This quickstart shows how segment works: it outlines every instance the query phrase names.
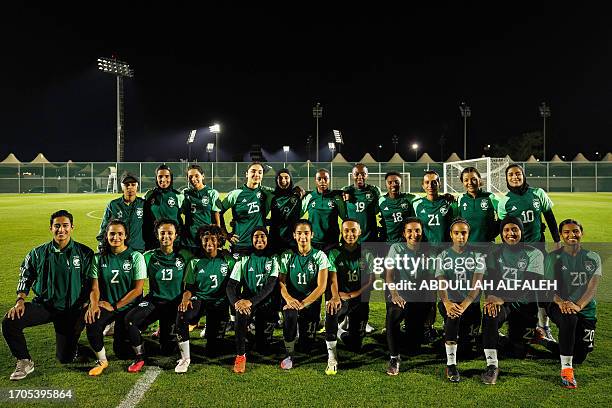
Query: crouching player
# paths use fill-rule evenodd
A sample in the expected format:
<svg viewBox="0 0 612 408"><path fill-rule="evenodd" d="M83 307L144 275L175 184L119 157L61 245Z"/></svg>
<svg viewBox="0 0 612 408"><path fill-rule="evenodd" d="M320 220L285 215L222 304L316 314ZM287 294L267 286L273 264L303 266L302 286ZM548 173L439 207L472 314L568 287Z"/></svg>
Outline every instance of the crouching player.
<svg viewBox="0 0 612 408"><path fill-rule="evenodd" d="M487 257L487 268L485 274L486 279L492 283L495 290L487 291L483 312L482 332L483 336L483 346L487 367L481 378L484 384L495 384L499 373L497 352L499 337L499 329L507 320L509 325L509 338L512 351L519 357L523 357L526 353L526 343L533 339L534 331L537 321L538 308L536 299L530 299L526 291L511 289L515 287L521 287L526 280L539 280L543 278L543 253L534 247L522 243L523 225L520 219L515 217L508 217L501 221L500 228L502 244L491 251Z"/></svg>
<svg viewBox="0 0 612 408"><path fill-rule="evenodd" d="M485 269L485 257L467 247L470 231L470 227L466 219L458 218L451 224L450 231L452 246L439 254L435 276L442 283L450 283L451 290L442 289L438 291L440 299L438 306L441 315L444 321L445 349L447 358L447 364L445 372L447 379L452 382L460 382L460 377L457 367L457 350L459 341L462 351L473 351L473 343L479 331L481 318L479 289L475 285L482 280ZM475 288L469 291L468 287Z"/></svg>
<svg viewBox="0 0 612 408"><path fill-rule="evenodd" d="M103 341L103 330L109 324L115 321L113 349L120 358L125 358L130 351L126 351L127 333L125 325L125 317L141 296L143 291L144 281L147 276L145 260L142 254L128 247L128 230L124 222L119 220L111 220L106 227L105 240L102 245L100 253L96 254L90 268L89 275L92 280L92 288L90 296L90 304L84 318L87 325L87 337L97 357L97 364L89 372L89 376L98 376L108 367L108 363Z"/></svg>
<svg viewBox="0 0 612 408"><path fill-rule="evenodd" d="M309 221L301 219L294 226L294 238L297 243L297 248L289 250L281 255L279 280L281 293L285 303L283 307L284 321L283 333L286 351L286 356L280 364L281 368L287 370L292 369L293 365L295 344L299 326L299 341L301 348L305 351L310 349L315 338L317 325L320 318L321 298L327 287L329 262L327 257L323 251L312 247L313 230L312 225ZM326 374L333 375L337 372L336 338L338 321L336 312L341 303L337 291L337 286L332 285L332 299L326 303L326 315L325 324L328 355L328 365L326 369Z"/></svg>
<svg viewBox="0 0 612 408"><path fill-rule="evenodd" d="M580 363L584 361L587 354L593 350L594 338L596 323L596 301L594 297L602 274L601 261L600 256L595 252L582 248L583 227L577 220L567 219L560 223L559 229L563 243L563 247L552 252L546 257L545 272L546 279L557 281L557 290L554 295L553 302L548 305L547 313L559 329L559 345L561 365L561 380L564 388L576 388L577 384L573 372L573 362Z"/></svg>
<svg viewBox="0 0 612 408"><path fill-rule="evenodd" d="M236 345L237 351L233 371L237 373L244 373L246 366L246 338L248 326L251 319L255 317L256 347L262 349L271 342L277 314L271 295L276 286L279 268L277 260L268 250L268 234L265 227L256 227L252 235L252 240L254 251L250 256L242 256L234 266L227 287L227 296L231 305L236 308Z"/></svg>
<svg viewBox="0 0 612 408"><path fill-rule="evenodd" d="M223 253L220 247L222 236L222 229L215 225L205 225L199 228L198 234L202 247L204 255L201 259L195 258L188 263L185 273L185 289L183 293L181 302L178 307L179 312L177 317L176 330L181 357L175 369L176 373L186 373L190 364L189 329L189 323L206 313L206 331L205 336L207 341L206 348L207 353L212 353L219 345L219 341L224 335L229 318L229 304L226 294L227 279L234 262L233 258Z"/></svg>
<svg viewBox="0 0 612 408"><path fill-rule="evenodd" d="M386 334L390 354L390 358L387 370L388 375L394 376L399 374L400 366L400 323L405 319L407 326L407 332L414 333L409 338L408 347L411 353L417 353L420 349L423 337L423 327L435 300L430 292L418 291L421 281L433 278L433 272L428 270L426 264L419 262L416 267L412 267L413 262L398 262L394 268L386 269L385 280L390 293L387 295ZM394 243L391 247L387 256L388 259L407 258L419 258L427 252L420 246L423 238L423 223L417 218L407 218L403 230L405 243ZM393 286L401 284L399 289Z"/></svg>
<svg viewBox="0 0 612 408"><path fill-rule="evenodd" d="M160 325L160 342L162 354L168 355L174 352L176 345L173 335L177 314L178 305L181 300L184 269L186 264L185 255L190 253L185 249L181 255L174 251L174 243L178 236L178 225L175 220L161 219L155 222L155 231L160 245L158 249L148 251L144 254L149 282L149 293L143 300L126 315L126 324L131 345L136 355L136 361L128 367L128 372L139 372L145 364L145 354L143 340L140 332L149 325L158 320Z"/></svg>
<svg viewBox="0 0 612 408"><path fill-rule="evenodd" d="M374 278L372 266L374 256L368 251L363 251L358 241L361 234L360 224L355 220L350 218L343 221L341 230L342 238L341 247L330 250L329 259L329 269L331 281L337 280L338 294L342 302L337 318L339 322L348 318L348 332L339 327L338 336L348 348L354 351L360 351L365 333L369 315L369 294Z"/></svg>

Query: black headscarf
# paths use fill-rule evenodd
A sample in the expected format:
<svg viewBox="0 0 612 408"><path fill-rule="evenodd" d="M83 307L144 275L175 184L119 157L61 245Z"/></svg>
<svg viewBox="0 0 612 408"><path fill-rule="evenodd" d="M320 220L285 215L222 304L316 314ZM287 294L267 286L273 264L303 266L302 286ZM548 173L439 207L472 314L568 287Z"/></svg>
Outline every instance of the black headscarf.
<svg viewBox="0 0 612 408"><path fill-rule="evenodd" d="M257 256L264 256L269 254L270 243L269 240L269 234L265 226L257 226L253 231L251 235L251 244L253 241L253 236L254 236L256 232L263 231L266 236L268 240L267 242L268 242L266 246L263 250L259 250L253 247L253 253Z"/></svg>
<svg viewBox="0 0 612 408"><path fill-rule="evenodd" d="M503 237L503 232L504 226L511 223L517 225L519 228L521 232L521 239L519 243L513 247L519 248L522 247L524 228L522 221L518 217L514 217L510 216L503 219L500 223L500 237L502 237L502 242L504 245L508 245L504 242Z"/></svg>
<svg viewBox="0 0 612 408"><path fill-rule="evenodd" d="M506 168L505 173L506 181L508 189L512 192L519 195L523 195L528 189L529 188L529 184L527 183L525 171L524 171L523 167L516 163L512 163ZM515 167L521 169L523 176L523 184L519 187L512 187L508 182L507 176L510 169Z"/></svg>
<svg viewBox="0 0 612 408"><path fill-rule="evenodd" d="M289 170L285 168L284 168L277 171L275 180L276 186L274 192L275 195L289 195L293 193L294 184L293 183L293 179ZM282 173L286 173L288 174L290 178L290 182L289 186L285 189L280 188L278 184L278 182L279 178Z"/></svg>

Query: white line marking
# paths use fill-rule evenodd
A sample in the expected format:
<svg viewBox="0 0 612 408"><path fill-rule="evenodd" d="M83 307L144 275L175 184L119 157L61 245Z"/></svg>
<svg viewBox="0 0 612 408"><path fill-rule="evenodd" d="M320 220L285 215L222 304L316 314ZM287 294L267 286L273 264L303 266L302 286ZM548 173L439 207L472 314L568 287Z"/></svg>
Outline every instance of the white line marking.
<svg viewBox="0 0 612 408"><path fill-rule="evenodd" d="M155 366L145 368L145 372L133 387L123 400L116 408L129 408L134 407L138 404L157 377L162 371L160 367Z"/></svg>
<svg viewBox="0 0 612 408"><path fill-rule="evenodd" d="M102 220L102 217L98 217L93 215L92 214L96 212L98 212L101 210L95 210L88 212L86 215L86 216L91 218L98 219Z"/></svg>

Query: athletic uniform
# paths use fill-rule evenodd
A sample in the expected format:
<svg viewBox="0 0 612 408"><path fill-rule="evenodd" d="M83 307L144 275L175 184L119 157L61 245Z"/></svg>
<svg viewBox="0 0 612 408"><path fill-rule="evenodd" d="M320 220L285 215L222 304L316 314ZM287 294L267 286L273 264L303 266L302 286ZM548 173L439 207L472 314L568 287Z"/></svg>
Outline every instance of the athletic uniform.
<svg viewBox="0 0 612 408"><path fill-rule="evenodd" d="M497 208L499 219L502 220L509 216L517 217L522 221L524 228L524 234L521 241L527 243L544 242L544 237L541 218L542 214L552 209L553 203L544 190L539 188L528 187L525 193L521 195L510 191L505 195L499 198L498 208Z"/></svg>
<svg viewBox="0 0 612 408"><path fill-rule="evenodd" d="M126 203L123 196L109 202L105 210L101 225L99 234L96 238L99 243L99 249L106 238L105 233L106 227L110 220L120 220L124 222L128 230L129 240L129 246L132 248L142 252L145 248L145 242L143 236L143 231L144 199L140 197L136 197L134 202L130 203Z"/></svg>
<svg viewBox="0 0 612 408"><path fill-rule="evenodd" d="M475 243L488 243L493 242L495 238L499 233L499 223L496 216L496 212L498 203L496 196L491 193L479 190L474 198L469 193L461 193L457 199L456 208L456 215L467 220L470 227L468 242Z"/></svg>
<svg viewBox="0 0 612 408"><path fill-rule="evenodd" d="M545 279L556 281L558 290L554 293L564 300L569 300L575 303L579 301L586 291L589 283L593 277L602 275L602 266L600 256L595 252L581 248L575 256L568 254L561 248L548 254L545 266ZM566 356L573 356L573 361L577 363L583 362L587 354L593 350L595 329L597 320L596 314L597 304L594 297L578 314L562 314L557 303L551 302L547 308L548 314L559 328L559 342L560 354Z"/></svg>
<svg viewBox="0 0 612 408"><path fill-rule="evenodd" d="M31 327L53 322L56 336L56 357L62 363L69 363L74 359L80 334L84 326L84 305L87 301L90 289L90 282L87 272L93 259L93 250L82 244L71 240L66 247L60 250L54 241L36 247L27 254L21 265L21 271L17 287L17 294L23 293L27 295L32 289L36 296L31 302L24 302L25 310L21 318L9 319L6 315L2 322L2 332L12 354L18 359L31 359L23 332L26 327Z"/></svg>
<svg viewBox="0 0 612 408"><path fill-rule="evenodd" d="M377 215L380 211L378 204L382 194L379 187L367 184L362 188L354 186L343 187L343 191L349 194L350 198L346 203L348 217L357 220L361 228L361 234L359 238L359 243L364 242L374 242L378 241L378 234Z"/></svg>
<svg viewBox="0 0 612 408"><path fill-rule="evenodd" d="M437 244L450 241L449 229L454 217L452 203L448 201L443 197L439 197L432 202L425 197L421 197L413 201L413 207L416 217L420 219L423 225L423 229L424 237L423 241L432 244Z"/></svg>
<svg viewBox="0 0 612 408"><path fill-rule="evenodd" d="M306 195L302 202L302 215L308 212L308 220L311 222L313 235L312 246L323 250L327 253L333 248L338 245L340 233L338 218L343 220L347 218L346 205L342 197L341 192L328 190L321 194L316 190Z"/></svg>
<svg viewBox="0 0 612 408"><path fill-rule="evenodd" d="M381 241L391 243L400 242L404 242L403 232L404 220L415 215L412 203L417 197L409 193L399 193L398 197L391 199L388 193L379 198L379 202L378 207L380 208L381 220Z"/></svg>
<svg viewBox="0 0 612 408"><path fill-rule="evenodd" d="M299 196L290 189L284 190L277 189L271 202L270 235L270 241L269 246L274 252L279 253L287 249L295 247L296 243L293 237L293 227L296 221L301 218L302 201Z"/></svg>
<svg viewBox="0 0 612 408"><path fill-rule="evenodd" d="M181 245L185 248L189 249L192 253L197 253L201 247L201 244L197 234L199 228L204 225L209 225L214 223L213 212L221 212L221 202L217 191L205 185L202 189L198 190L192 187L187 188L182 191L184 198L182 205L181 210L185 218L184 230L181 239Z"/></svg>
<svg viewBox="0 0 612 408"><path fill-rule="evenodd" d="M90 278L98 280L100 296L99 300L108 302L114 307L124 296L134 288L135 281L147 279L147 270L143 255L139 251L129 248L118 254L109 253L104 255L99 253L95 255L89 271ZM87 337L95 353L100 352L104 346L103 337L104 328L110 323L115 322L113 347L115 354L122 358L128 357L129 349L126 344L127 338L127 331L125 325L125 317L129 310L138 304L140 297L135 299L130 303L112 312L100 307L100 316L93 323L87 324Z"/></svg>
<svg viewBox="0 0 612 408"><path fill-rule="evenodd" d="M154 249L159 246L154 229L154 222L160 219L168 219L176 221L179 226L182 226L183 222L180 216L182 204L184 199L184 195L172 188L162 189L158 187L146 192L144 199L144 213L143 234L145 241L145 250Z"/></svg>

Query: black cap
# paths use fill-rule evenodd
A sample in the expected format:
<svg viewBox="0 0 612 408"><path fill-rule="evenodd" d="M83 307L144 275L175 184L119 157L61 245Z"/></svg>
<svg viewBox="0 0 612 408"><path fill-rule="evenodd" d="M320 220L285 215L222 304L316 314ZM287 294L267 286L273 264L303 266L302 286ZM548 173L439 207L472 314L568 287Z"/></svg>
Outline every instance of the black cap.
<svg viewBox="0 0 612 408"><path fill-rule="evenodd" d="M120 180L122 184L124 184L132 182L139 183L139 181L137 177L133 174L129 172L125 171L122 175Z"/></svg>

